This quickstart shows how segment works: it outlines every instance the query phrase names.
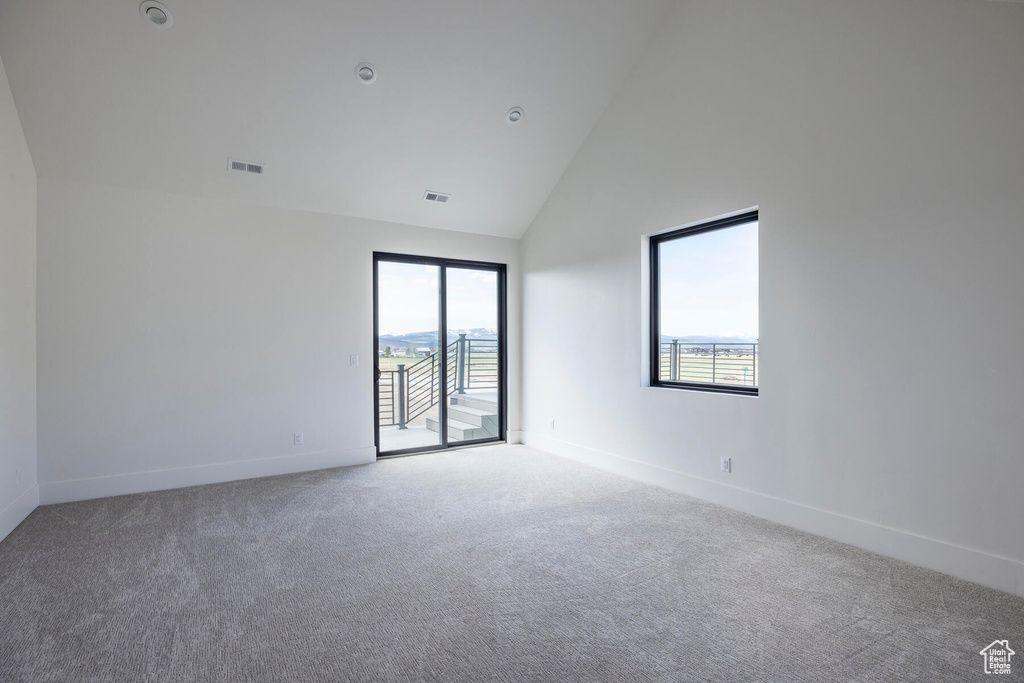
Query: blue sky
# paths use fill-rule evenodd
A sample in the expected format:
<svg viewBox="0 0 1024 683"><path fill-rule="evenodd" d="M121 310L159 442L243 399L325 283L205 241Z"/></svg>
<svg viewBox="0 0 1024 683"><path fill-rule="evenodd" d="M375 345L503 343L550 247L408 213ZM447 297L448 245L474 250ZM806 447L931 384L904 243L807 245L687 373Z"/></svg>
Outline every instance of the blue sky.
<svg viewBox="0 0 1024 683"><path fill-rule="evenodd" d="M759 327L758 304L758 223L703 233L660 244L661 306L661 333L674 337L696 336L757 338Z"/></svg>
<svg viewBox="0 0 1024 683"><path fill-rule="evenodd" d="M661 244L661 328L664 335L684 337L693 336L757 338L759 329L758 312L758 224L751 224L700 234ZM426 265L379 262L380 334L396 335L437 329L439 267ZM496 273L450 267L448 271L448 316L450 329L496 328Z"/></svg>
<svg viewBox="0 0 1024 683"><path fill-rule="evenodd" d="M379 330L382 335L395 335L438 329L438 306L439 268L435 266L380 262L378 284L379 298ZM448 268L447 275L449 328L453 330L479 328L497 329L497 274L492 272L455 268Z"/></svg>

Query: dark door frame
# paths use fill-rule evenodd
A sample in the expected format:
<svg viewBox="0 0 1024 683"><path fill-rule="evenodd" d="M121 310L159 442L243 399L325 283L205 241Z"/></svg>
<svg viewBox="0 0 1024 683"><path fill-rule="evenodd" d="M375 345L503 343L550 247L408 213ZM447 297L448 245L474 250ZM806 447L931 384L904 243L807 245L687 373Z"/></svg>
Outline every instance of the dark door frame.
<svg viewBox="0 0 1024 683"><path fill-rule="evenodd" d="M507 265L498 263L422 256L384 252L373 252L373 350L377 353L379 333L379 270L378 265L381 261L399 263L439 266L439 345L441 382L439 388L439 410L440 444L381 453L380 444L378 363L378 356L374 355L373 373L374 442L378 458L446 450L451 448L506 441L507 434ZM498 412L499 428L497 437L463 441L451 445L448 440L447 371L447 271L448 267L493 271L497 274L498 368Z"/></svg>

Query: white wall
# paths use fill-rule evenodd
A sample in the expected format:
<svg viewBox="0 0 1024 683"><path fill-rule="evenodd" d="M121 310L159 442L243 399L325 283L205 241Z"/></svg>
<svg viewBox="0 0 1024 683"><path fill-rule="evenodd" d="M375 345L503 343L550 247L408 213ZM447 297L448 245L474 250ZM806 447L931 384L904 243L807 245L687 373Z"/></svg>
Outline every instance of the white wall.
<svg viewBox="0 0 1024 683"><path fill-rule="evenodd" d="M39 472L44 503L373 461L372 398L372 254L374 250L486 260L510 264L510 339L518 338L518 241L286 210L247 207L204 199L39 179ZM518 430L518 346L510 350L510 430ZM291 445L294 431L304 432L304 446ZM349 367L349 354L359 354L361 367Z"/></svg>
<svg viewBox="0 0 1024 683"><path fill-rule="evenodd" d="M2 62L0 62L0 540L16 527L39 503L36 479L36 175L23 133Z"/></svg>
<svg viewBox="0 0 1024 683"><path fill-rule="evenodd" d="M832 2L818 0L698 0L679 3L551 196L523 240L523 425L525 442L1024 596L1024 535L1017 527L1024 514L1024 430L1019 395L1024 382L1024 312L1024 4L949 0ZM761 397L751 398L641 387L641 235L756 205L761 209ZM719 457L732 457L734 474L719 472Z"/></svg>

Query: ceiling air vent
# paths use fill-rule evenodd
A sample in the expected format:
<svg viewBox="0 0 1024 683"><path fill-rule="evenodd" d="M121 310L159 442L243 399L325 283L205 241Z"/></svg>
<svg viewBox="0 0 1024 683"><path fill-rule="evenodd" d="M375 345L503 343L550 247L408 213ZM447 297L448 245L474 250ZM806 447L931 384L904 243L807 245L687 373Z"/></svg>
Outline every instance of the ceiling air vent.
<svg viewBox="0 0 1024 683"><path fill-rule="evenodd" d="M452 195L443 193L431 191L427 191L424 195L424 200L427 201L439 203L447 203Z"/></svg>
<svg viewBox="0 0 1024 683"><path fill-rule="evenodd" d="M264 164L243 161L232 159L228 159L228 170L233 171L237 171L255 174L262 175L264 171Z"/></svg>

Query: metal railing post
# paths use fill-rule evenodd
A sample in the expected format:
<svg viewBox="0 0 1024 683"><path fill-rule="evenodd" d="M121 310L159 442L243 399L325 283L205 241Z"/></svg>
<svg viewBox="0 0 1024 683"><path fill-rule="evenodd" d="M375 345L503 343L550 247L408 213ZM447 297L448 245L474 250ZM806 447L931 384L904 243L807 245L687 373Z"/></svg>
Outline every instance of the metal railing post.
<svg viewBox="0 0 1024 683"><path fill-rule="evenodd" d="M679 346L678 339L673 339L670 346L670 380L678 380L679 350Z"/></svg>
<svg viewBox="0 0 1024 683"><path fill-rule="evenodd" d="M465 367L467 354L466 347L467 342L465 333L460 333L458 343L458 357L457 380L457 393L461 394L465 394Z"/></svg>
<svg viewBox="0 0 1024 683"><path fill-rule="evenodd" d="M406 415L407 411L406 398L406 377L405 364L397 364L398 378L398 429L406 429Z"/></svg>
<svg viewBox="0 0 1024 683"><path fill-rule="evenodd" d="M713 367L712 368L712 383L716 383L716 368L717 348L717 344L712 344Z"/></svg>
<svg viewBox="0 0 1024 683"><path fill-rule="evenodd" d="M430 393L431 407L436 403L435 398L435 393L436 389L435 384L435 375L438 374L437 353L431 356L431 386Z"/></svg>
<svg viewBox="0 0 1024 683"><path fill-rule="evenodd" d="M756 365L757 349L757 345L756 343L752 345L752 385L757 386Z"/></svg>

